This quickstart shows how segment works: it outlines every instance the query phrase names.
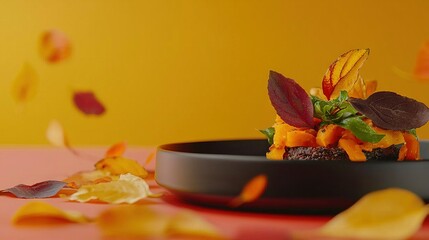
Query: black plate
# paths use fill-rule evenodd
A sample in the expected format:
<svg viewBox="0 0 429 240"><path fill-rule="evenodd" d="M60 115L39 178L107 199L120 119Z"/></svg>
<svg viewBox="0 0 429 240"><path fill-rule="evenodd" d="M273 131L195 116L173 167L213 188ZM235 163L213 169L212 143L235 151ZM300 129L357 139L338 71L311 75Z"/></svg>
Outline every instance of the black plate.
<svg viewBox="0 0 429 240"><path fill-rule="evenodd" d="M228 207L231 199L239 195L244 185L253 177L260 174L266 174L268 178L268 185L262 197L256 201L242 205L239 209L263 211L281 211L301 213L330 213L341 211L349 206L366 193L376 190L393 187L405 188L414 192L422 197L425 201L429 201L429 155L429 141L421 141L421 158L427 160L415 161L377 161L367 162L333 161L274 161L265 159L265 153L269 147L266 140L230 140L222 141L197 142L170 144L160 146L157 153L156 180L160 185L170 190L183 200L194 203L217 207Z"/></svg>

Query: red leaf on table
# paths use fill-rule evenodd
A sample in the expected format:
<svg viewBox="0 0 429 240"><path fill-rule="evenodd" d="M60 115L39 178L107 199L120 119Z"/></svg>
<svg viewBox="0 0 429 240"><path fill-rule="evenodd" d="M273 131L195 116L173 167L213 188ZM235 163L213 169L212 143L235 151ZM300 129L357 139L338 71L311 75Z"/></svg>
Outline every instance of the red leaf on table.
<svg viewBox="0 0 429 240"><path fill-rule="evenodd" d="M102 115L106 110L102 103L98 100L94 93L90 91L78 91L74 93L73 98L75 105L80 111L87 115Z"/></svg>
<svg viewBox="0 0 429 240"><path fill-rule="evenodd" d="M19 198L33 199L34 198L46 198L54 196L64 187L67 183L61 181L49 180L48 181L44 181L30 186L22 184L0 191L5 193L7 192L12 194Z"/></svg>
<svg viewBox="0 0 429 240"><path fill-rule="evenodd" d="M63 32L56 30L50 30L43 33L40 40L40 53L43 59L50 63L56 63L69 57L71 52L71 45L69 40L67 36Z"/></svg>
<svg viewBox="0 0 429 240"><path fill-rule="evenodd" d="M313 106L310 98L302 87L293 80L285 77L279 73L272 71L270 71L268 83L268 92L270 100L278 115L281 117L283 121L292 126L297 127L303 127L312 128L314 124L313 121Z"/></svg>

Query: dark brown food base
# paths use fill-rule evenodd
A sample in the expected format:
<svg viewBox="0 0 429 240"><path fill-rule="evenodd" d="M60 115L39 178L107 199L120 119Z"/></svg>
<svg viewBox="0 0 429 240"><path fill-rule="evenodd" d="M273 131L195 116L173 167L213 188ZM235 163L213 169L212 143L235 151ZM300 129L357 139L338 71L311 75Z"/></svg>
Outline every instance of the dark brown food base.
<svg viewBox="0 0 429 240"><path fill-rule="evenodd" d="M343 149L336 147L332 148L320 147L294 147L292 148L287 148L285 153L283 157L286 160L349 160L349 157ZM370 152L363 151L368 161L373 160L381 161L386 160L397 160L399 155L399 151L402 145L393 145L387 148L377 148Z"/></svg>

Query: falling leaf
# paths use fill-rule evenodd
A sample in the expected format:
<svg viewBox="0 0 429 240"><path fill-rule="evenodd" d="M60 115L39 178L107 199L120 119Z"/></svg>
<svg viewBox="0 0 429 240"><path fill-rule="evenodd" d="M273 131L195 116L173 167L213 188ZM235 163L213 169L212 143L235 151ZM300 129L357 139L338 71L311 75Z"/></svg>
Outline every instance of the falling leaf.
<svg viewBox="0 0 429 240"><path fill-rule="evenodd" d="M169 235L185 236L190 237L199 237L207 239L207 238L212 239L219 239L223 236L220 234L218 229L195 213L190 211L182 211L173 216L168 226L167 231Z"/></svg>
<svg viewBox="0 0 429 240"><path fill-rule="evenodd" d="M22 184L0 191L10 193L14 195L19 198L33 199L34 198L46 198L54 196L66 185L66 183L61 181L49 180L50 181L45 181L37 183L31 186Z"/></svg>
<svg viewBox="0 0 429 240"><path fill-rule="evenodd" d="M103 234L107 236L134 237L162 238L169 237L186 237L186 239L223 239L218 230L211 224L196 214L189 211L179 212L174 215L167 214L163 212L160 212L146 206L138 205L124 205L107 209L99 215L96 221Z"/></svg>
<svg viewBox="0 0 429 240"><path fill-rule="evenodd" d="M99 170L104 170L109 172L113 175L118 175L128 173L130 173L136 176L144 178L146 177L148 173L147 172L137 161L121 157L117 157L115 158L105 158L99 161L95 164L95 168Z"/></svg>
<svg viewBox="0 0 429 240"><path fill-rule="evenodd" d="M245 203L251 202L254 201L260 197L264 192L266 188L268 181L267 176L263 174L261 174L253 178L248 182L246 184L243 188L239 196L233 199L230 204L231 207L237 207Z"/></svg>
<svg viewBox="0 0 429 240"><path fill-rule="evenodd" d="M120 142L111 146L107 151L105 155L105 158L110 158L121 157L125 151L126 149L126 143L124 142Z"/></svg>
<svg viewBox="0 0 429 240"><path fill-rule="evenodd" d="M90 91L78 91L74 93L73 97L73 101L76 107L83 113L87 115L102 115L106 110L102 103L98 100L94 93Z"/></svg>
<svg viewBox="0 0 429 240"><path fill-rule="evenodd" d="M424 44L419 51L417 57L416 64L414 70L414 75L418 80L429 81L429 40L424 43Z"/></svg>
<svg viewBox="0 0 429 240"><path fill-rule="evenodd" d="M40 53L43 59L50 63L56 63L68 58L71 53L71 44L69 38L62 32L58 30L50 30L43 33L40 39L40 48L39 46Z"/></svg>
<svg viewBox="0 0 429 240"><path fill-rule="evenodd" d="M157 196L151 192L147 183L141 178L128 173L126 174L120 175L119 179L108 182L101 183L81 186L78 190L69 197L69 200L83 202L87 202L91 200L98 200L104 202L115 204L124 203L134 203L138 201L147 197L152 197Z"/></svg>
<svg viewBox="0 0 429 240"><path fill-rule="evenodd" d="M150 164L150 162L151 162L155 159L156 153L156 151L154 151L150 153L147 157L144 165L146 166Z"/></svg>
<svg viewBox="0 0 429 240"><path fill-rule="evenodd" d="M46 137L51 144L55 146L64 147L68 145L67 140L63 127L60 122L56 120L52 120L49 124L47 129L46 132Z"/></svg>
<svg viewBox="0 0 429 240"><path fill-rule="evenodd" d="M359 78L359 71L362 66L368 57L369 53L369 49L355 49L341 55L335 62L331 64L324 76L322 83L323 92L328 99L334 98L338 97L342 90L348 91L352 89L354 85Z"/></svg>
<svg viewBox="0 0 429 240"><path fill-rule="evenodd" d="M86 223L90 221L89 219L82 214L78 212L72 211L65 211L44 202L34 201L28 203L17 210L12 219L12 222L17 225L23 225L46 224L73 223Z"/></svg>
<svg viewBox="0 0 429 240"><path fill-rule="evenodd" d="M32 66L29 63L25 63L20 71L13 84L12 89L12 93L14 100L18 103L25 103L32 99L35 96L37 88L38 82L38 78L36 72Z"/></svg>
<svg viewBox="0 0 429 240"><path fill-rule="evenodd" d="M339 237L349 237L365 239L384 239L388 240L401 239L407 239L417 232L428 213L428 208L418 196L407 190L395 188L390 188L373 192L366 195L348 209L336 216L321 228L320 232L324 235Z"/></svg>
<svg viewBox="0 0 429 240"><path fill-rule="evenodd" d="M75 188L79 188L84 185L94 184L102 182L108 182L114 180L108 171L100 170L94 170L92 171L85 171L76 173L69 177L64 180L64 182L66 182L69 187Z"/></svg>

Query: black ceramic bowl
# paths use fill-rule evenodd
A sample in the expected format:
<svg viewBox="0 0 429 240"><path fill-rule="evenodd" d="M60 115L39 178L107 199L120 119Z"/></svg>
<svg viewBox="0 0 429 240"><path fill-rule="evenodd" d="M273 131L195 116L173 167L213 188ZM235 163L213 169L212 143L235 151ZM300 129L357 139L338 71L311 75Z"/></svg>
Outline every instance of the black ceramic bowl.
<svg viewBox="0 0 429 240"><path fill-rule="evenodd" d="M162 145L158 148L156 170L156 181L185 201L205 205L219 207L227 207L231 200L239 195L244 185L253 177L260 174L266 174L268 178L268 185L261 198L253 202L242 205L239 209L262 211L281 211L301 213L324 213L335 212L345 209L366 193L376 190L393 187L403 188L412 191L422 197L425 201L429 201L429 141L421 141L421 161L375 161L367 162L333 161L274 161L265 159L265 154L269 146L266 140L229 140L225 141L193 142Z"/></svg>

